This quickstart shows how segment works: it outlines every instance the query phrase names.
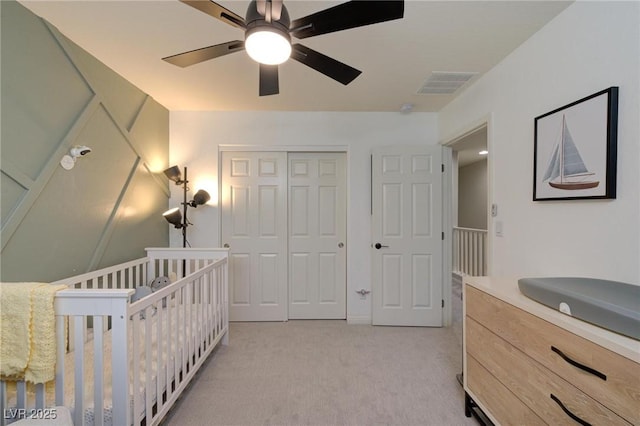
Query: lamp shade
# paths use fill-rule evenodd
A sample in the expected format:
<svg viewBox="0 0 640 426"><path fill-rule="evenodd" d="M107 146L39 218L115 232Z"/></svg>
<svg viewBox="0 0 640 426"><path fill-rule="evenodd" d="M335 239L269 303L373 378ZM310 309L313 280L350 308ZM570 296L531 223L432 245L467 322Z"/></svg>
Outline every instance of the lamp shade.
<svg viewBox="0 0 640 426"><path fill-rule="evenodd" d="M191 205L194 207L205 204L209 201L211 197L207 191L201 189L197 191L194 195L194 197Z"/></svg>
<svg viewBox="0 0 640 426"><path fill-rule="evenodd" d="M181 228L183 227L182 220L182 215L179 208L177 207L172 209L171 209L163 213L163 215L167 221L171 224L175 226L175 228Z"/></svg>
<svg viewBox="0 0 640 426"><path fill-rule="evenodd" d="M171 180L177 183L179 183L181 180L182 175L179 167L177 166L172 166L163 172L169 180Z"/></svg>

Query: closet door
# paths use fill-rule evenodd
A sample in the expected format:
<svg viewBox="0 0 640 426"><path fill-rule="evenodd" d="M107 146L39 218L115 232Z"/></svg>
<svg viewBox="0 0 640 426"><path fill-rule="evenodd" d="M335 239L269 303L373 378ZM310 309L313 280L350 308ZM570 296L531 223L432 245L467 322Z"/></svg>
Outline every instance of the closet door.
<svg viewBox="0 0 640 426"><path fill-rule="evenodd" d="M222 152L221 176L222 180L222 243L229 246L229 292L231 321L287 321L287 154L283 152Z"/></svg>
<svg viewBox="0 0 640 426"><path fill-rule="evenodd" d="M289 207L289 319L346 319L346 155L342 153L289 153L289 177L288 181Z"/></svg>

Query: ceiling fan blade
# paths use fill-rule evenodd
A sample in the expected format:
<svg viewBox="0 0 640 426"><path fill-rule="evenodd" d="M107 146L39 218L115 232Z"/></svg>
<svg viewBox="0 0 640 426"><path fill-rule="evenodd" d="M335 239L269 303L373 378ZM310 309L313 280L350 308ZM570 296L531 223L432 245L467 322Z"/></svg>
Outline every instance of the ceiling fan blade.
<svg viewBox="0 0 640 426"><path fill-rule="evenodd" d="M271 65L259 64L259 96L266 96L280 93L279 92L278 65Z"/></svg>
<svg viewBox="0 0 640 426"><path fill-rule="evenodd" d="M212 46L202 48L162 58L165 61L181 67L185 67L239 51L244 50L244 41L236 40Z"/></svg>
<svg viewBox="0 0 640 426"><path fill-rule="evenodd" d="M300 62L341 83L344 85L348 84L361 74L361 71L329 57L300 44L293 44L291 58Z"/></svg>
<svg viewBox="0 0 640 426"><path fill-rule="evenodd" d="M210 0L179 0L182 2L209 15L235 27L242 28L246 28L245 19L222 6Z"/></svg>
<svg viewBox="0 0 640 426"><path fill-rule="evenodd" d="M402 18L404 13L404 0L388 1L380 1L352 0L352 1L338 5L293 21L290 27L290 33L297 38L301 39L319 35L368 25Z"/></svg>

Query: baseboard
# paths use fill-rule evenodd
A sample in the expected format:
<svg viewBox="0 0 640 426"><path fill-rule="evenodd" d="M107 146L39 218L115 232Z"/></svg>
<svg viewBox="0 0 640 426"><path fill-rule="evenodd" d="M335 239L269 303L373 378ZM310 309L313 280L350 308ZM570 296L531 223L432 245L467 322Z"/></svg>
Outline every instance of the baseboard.
<svg viewBox="0 0 640 426"><path fill-rule="evenodd" d="M351 325L371 325L371 317L367 316L348 316L347 319L347 323Z"/></svg>

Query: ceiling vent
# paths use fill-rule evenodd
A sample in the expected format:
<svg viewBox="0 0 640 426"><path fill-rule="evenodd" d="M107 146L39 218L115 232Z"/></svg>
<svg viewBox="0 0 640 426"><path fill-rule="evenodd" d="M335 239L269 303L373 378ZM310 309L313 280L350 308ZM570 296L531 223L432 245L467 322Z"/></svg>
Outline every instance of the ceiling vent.
<svg viewBox="0 0 640 426"><path fill-rule="evenodd" d="M426 80L422 87L418 90L417 94L451 94L455 92L476 75L479 74L476 72L432 72L431 76Z"/></svg>

